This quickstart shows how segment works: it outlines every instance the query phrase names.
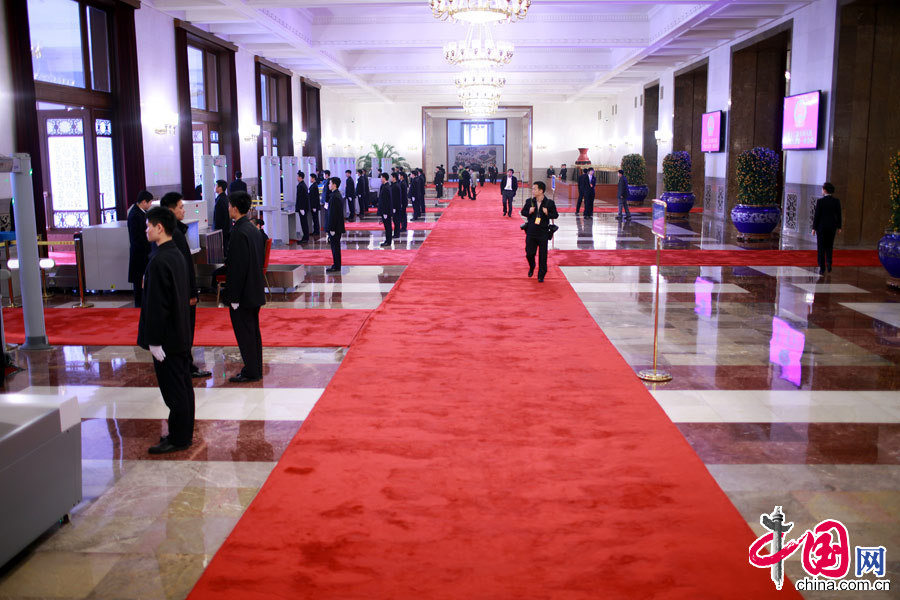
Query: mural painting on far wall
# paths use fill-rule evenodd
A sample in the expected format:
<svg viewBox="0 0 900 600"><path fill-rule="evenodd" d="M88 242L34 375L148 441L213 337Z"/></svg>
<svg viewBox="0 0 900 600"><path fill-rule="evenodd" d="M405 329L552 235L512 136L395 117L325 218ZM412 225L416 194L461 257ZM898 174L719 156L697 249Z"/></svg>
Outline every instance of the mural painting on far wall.
<svg viewBox="0 0 900 600"><path fill-rule="evenodd" d="M502 170L504 162L503 160L504 150L504 145L448 145L448 166L452 172L454 165L457 169L463 166L472 167L483 167L486 169L492 165Z"/></svg>

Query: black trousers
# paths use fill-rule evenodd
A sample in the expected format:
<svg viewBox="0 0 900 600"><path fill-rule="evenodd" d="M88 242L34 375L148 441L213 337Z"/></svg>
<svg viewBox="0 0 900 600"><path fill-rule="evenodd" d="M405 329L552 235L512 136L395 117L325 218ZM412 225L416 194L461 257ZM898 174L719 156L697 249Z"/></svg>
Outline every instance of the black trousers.
<svg viewBox="0 0 900 600"><path fill-rule="evenodd" d="M503 190L502 193L503 210L504 214L511 214L513 209L513 203L515 196L515 192Z"/></svg>
<svg viewBox="0 0 900 600"><path fill-rule="evenodd" d="M142 298L142 287L143 277L140 277L137 281L133 283L134 295L134 304L135 308L141 308Z"/></svg>
<svg viewBox="0 0 900 600"><path fill-rule="evenodd" d="M414 197L412 200L413 214L413 219L416 220L420 217L419 206L419 199Z"/></svg>
<svg viewBox="0 0 900 600"><path fill-rule="evenodd" d="M626 218L631 218L630 208L628 207L627 197L620 197L618 200L618 217L622 217L623 209Z"/></svg>
<svg viewBox="0 0 900 600"><path fill-rule="evenodd" d="M348 217L349 219L353 219L355 216L355 199L352 197L348 197L345 199L346 205L347 203Z"/></svg>
<svg viewBox="0 0 900 600"><path fill-rule="evenodd" d="M358 213L360 217L366 214L368 209L368 204L367 199L364 195L360 194L357 199L358 207Z"/></svg>
<svg viewBox="0 0 900 600"><path fill-rule="evenodd" d="M402 228L402 218L401 214L403 209L401 208L394 209L394 212L392 216L393 223L394 237L397 237L399 233Z"/></svg>
<svg viewBox="0 0 900 600"><path fill-rule="evenodd" d="M390 244L392 240L392 223L390 215L381 215L382 220L385 233L385 241Z"/></svg>
<svg viewBox="0 0 900 600"><path fill-rule="evenodd" d="M167 352L163 363L153 359L154 368L163 400L170 411L168 419L168 440L175 445L188 445L192 442L194 426L195 406L195 400L190 371L190 354L188 350L183 352Z"/></svg>
<svg viewBox="0 0 900 600"><path fill-rule="evenodd" d="M820 230L816 232L817 244L818 265L820 269L826 269L832 267L832 259L834 243L836 232L835 230Z"/></svg>
<svg viewBox="0 0 900 600"><path fill-rule="evenodd" d="M443 185L444 184L440 183L435 185L436 191L436 197L439 198L443 198Z"/></svg>
<svg viewBox="0 0 900 600"><path fill-rule="evenodd" d="M594 194L585 194L584 201L585 206L584 211L585 216L593 216L594 198Z"/></svg>
<svg viewBox="0 0 900 600"><path fill-rule="evenodd" d="M400 211L401 219L400 218L401 225L401 229L406 230L408 225L408 220L407 209L409 205L408 198L407 201L403 203L402 210Z"/></svg>
<svg viewBox="0 0 900 600"><path fill-rule="evenodd" d="M300 221L302 236L301 241L305 241L308 240L309 234L309 214L297 214Z"/></svg>
<svg viewBox="0 0 900 600"><path fill-rule="evenodd" d="M547 272L548 240L544 237L536 237L526 235L526 257L530 268L535 268L535 254L539 252L538 278L543 278Z"/></svg>
<svg viewBox="0 0 900 600"><path fill-rule="evenodd" d="M311 218L313 225L313 230L312 234L317 236L320 235L319 214L319 209L311 209Z"/></svg>
<svg viewBox="0 0 900 600"><path fill-rule="evenodd" d="M575 210L576 215L580 210L582 203L583 202L585 198L584 194L582 190L579 190L579 193L576 206L576 212Z"/></svg>
<svg viewBox="0 0 900 600"><path fill-rule="evenodd" d="M341 267L341 247L340 243L342 234L337 232L335 235L330 236L329 241L333 258L333 266L339 268Z"/></svg>
<svg viewBox="0 0 900 600"><path fill-rule="evenodd" d="M244 365L241 372L246 377L258 379L262 377L262 345L259 321L260 307L246 307L242 305L235 309L229 307L230 318Z"/></svg>
<svg viewBox="0 0 900 600"><path fill-rule="evenodd" d="M193 347L194 338L195 334L196 316L196 305L191 305L190 307L189 318L191 330L191 346ZM199 371L199 368L195 365L191 351L188 351L190 372L193 373Z"/></svg>

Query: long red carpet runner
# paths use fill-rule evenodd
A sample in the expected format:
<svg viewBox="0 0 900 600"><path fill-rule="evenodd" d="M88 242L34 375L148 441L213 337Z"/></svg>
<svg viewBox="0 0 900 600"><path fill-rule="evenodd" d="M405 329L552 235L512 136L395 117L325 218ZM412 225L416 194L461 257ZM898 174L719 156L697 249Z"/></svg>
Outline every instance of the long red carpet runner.
<svg viewBox="0 0 900 600"><path fill-rule="evenodd" d="M260 322L263 347L332 347L349 345L369 314L369 310L335 309L296 309L286 308L270 309L262 308ZM139 310L132 308L50 308L45 310L45 326L50 344L67 345L115 345L132 346L136 344L139 314ZM228 309L199 307L197 313L194 346L236 346ZM3 316L7 342L23 344L25 337L22 309L3 309Z"/></svg>
<svg viewBox="0 0 900 600"><path fill-rule="evenodd" d="M194 588L190 599L321 599L798 598L789 584L777 593L767 572L748 564L748 547L755 536L678 431L597 326L559 269L552 266L545 283L527 278L519 220L499 217L500 197L493 186L475 201L455 200L379 309L371 314L319 402L257 496Z"/></svg>
<svg viewBox="0 0 900 600"><path fill-rule="evenodd" d="M711 250L685 249L683 250L661 250L660 255L660 265L675 266L817 266L817 250ZM657 260L656 251L651 249L621 250L569 250L551 251L550 255L552 260L561 266L646 266L655 265ZM833 266L880 266L877 251L871 250L834 250Z"/></svg>

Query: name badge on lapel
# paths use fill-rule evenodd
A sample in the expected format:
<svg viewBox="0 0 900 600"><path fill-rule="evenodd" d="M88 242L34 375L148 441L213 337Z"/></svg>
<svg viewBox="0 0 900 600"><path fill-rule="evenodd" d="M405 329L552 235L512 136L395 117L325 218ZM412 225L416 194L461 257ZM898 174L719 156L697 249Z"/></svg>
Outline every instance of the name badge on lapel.
<svg viewBox="0 0 900 600"><path fill-rule="evenodd" d="M537 217L534 222L536 225L540 225L541 221L541 218L539 217Z"/></svg>

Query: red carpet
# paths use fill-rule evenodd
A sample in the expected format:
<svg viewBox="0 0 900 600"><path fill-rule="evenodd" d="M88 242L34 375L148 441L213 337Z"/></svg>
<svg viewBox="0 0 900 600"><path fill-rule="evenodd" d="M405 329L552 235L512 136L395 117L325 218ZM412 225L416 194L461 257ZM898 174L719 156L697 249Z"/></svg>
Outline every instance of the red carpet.
<svg viewBox="0 0 900 600"><path fill-rule="evenodd" d="M766 571L748 564L748 546L755 536L687 443L595 323L558 268L552 267L545 284L525 277L524 238L516 222L498 215L496 199L453 203L381 307L372 313L307 421L193 590L190 599L398 599L799 598L790 585L777 593Z"/></svg>
<svg viewBox="0 0 900 600"><path fill-rule="evenodd" d="M342 265L346 266L359 265L407 265L416 254L418 250L400 249L378 249L372 250L342 250ZM332 255L330 250L282 250L272 249L270 255L270 264L320 266L330 266L332 262Z"/></svg>
<svg viewBox="0 0 900 600"><path fill-rule="evenodd" d="M369 310L327 309L264 309L261 313L261 328L263 345L269 347L333 347L348 346L369 314ZM139 310L131 308L51 308L45 310L45 326L50 343L58 345L111 345L134 346L136 342ZM236 346L227 308L197 308L197 321L194 346ZM24 343L24 327L21 309L3 309L3 316L7 343Z"/></svg>
<svg viewBox="0 0 900 600"><path fill-rule="evenodd" d="M360 230L383 231L384 229L383 225L378 222L370 221L372 222L351 222L345 223L345 228L348 230ZM434 228L436 222L431 222L409 221L406 227L410 230L429 230Z"/></svg>
<svg viewBox="0 0 900 600"><path fill-rule="evenodd" d="M599 206L595 204L594 209L594 213L601 214L618 212L617 206L609 205L603 205ZM630 213L648 213L652 212L652 208L649 206L639 206L635 207L630 207ZM558 212L563 213L575 213L575 207L571 206L558 207ZM690 210L691 213L702 213L703 211L702 207L695 207Z"/></svg>
<svg viewBox="0 0 900 600"><path fill-rule="evenodd" d="M662 265L675 266L817 266L817 252L813 250L788 251L784 250L661 250L660 261ZM556 250L550 252L550 261L562 266L648 266L656 264L656 251L651 249L638 249L636 250ZM833 266L880 266L876 250L834 250Z"/></svg>

